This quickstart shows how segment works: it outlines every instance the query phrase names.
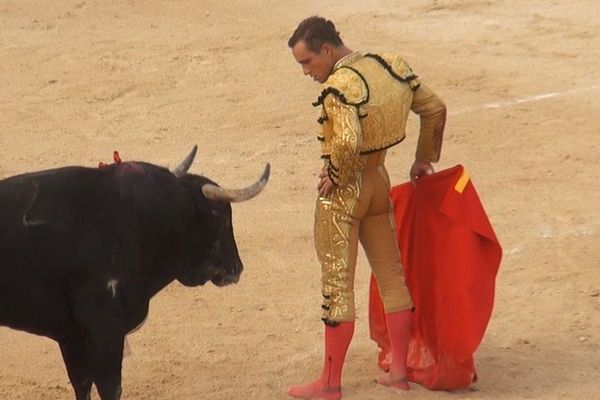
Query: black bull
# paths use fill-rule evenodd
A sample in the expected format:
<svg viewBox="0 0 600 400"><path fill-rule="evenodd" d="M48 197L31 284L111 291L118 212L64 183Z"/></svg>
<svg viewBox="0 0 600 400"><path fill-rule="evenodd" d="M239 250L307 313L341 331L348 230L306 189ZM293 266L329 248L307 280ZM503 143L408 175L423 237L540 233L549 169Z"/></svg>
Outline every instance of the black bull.
<svg viewBox="0 0 600 400"><path fill-rule="evenodd" d="M52 338L58 342L77 400L89 400L92 383L96 386L102 400L119 400L121 395L121 368L125 335L145 320L151 298L175 279L187 286L201 285L209 281L219 286L237 282L243 267L237 249L233 233L230 202L247 200L261 191L269 178L269 164L256 184L244 189L226 190L204 177L186 173L195 155L195 150L173 171L143 162L127 162L100 168L68 167L11 177L0 181L0 325Z"/></svg>

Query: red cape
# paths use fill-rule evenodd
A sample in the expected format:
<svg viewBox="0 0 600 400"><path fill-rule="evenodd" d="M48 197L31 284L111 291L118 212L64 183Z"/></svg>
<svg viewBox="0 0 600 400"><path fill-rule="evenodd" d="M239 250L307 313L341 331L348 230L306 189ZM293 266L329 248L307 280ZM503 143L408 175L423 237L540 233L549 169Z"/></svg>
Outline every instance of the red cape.
<svg viewBox="0 0 600 400"><path fill-rule="evenodd" d="M397 234L406 276L406 281L415 306L413 316L408 358L408 378L432 390L448 390L466 388L476 379L473 355L481 341L490 318L494 299L495 279L503 253L469 176L461 165L454 167L420 179L416 186L409 182L392 188L391 194L397 226ZM371 337L380 347L379 364L382 369L387 369L389 365L390 349L384 312L375 279L371 277L369 315Z"/></svg>

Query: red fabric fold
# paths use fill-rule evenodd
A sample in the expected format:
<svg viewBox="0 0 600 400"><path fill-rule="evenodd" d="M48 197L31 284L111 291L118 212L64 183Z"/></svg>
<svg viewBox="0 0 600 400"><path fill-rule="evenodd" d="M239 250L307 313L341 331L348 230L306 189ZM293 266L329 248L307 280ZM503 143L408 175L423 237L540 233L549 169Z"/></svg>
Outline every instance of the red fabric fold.
<svg viewBox="0 0 600 400"><path fill-rule="evenodd" d="M409 380L416 382L431 390L449 390L466 388L477 379L473 356L482 339L493 309L495 281L502 254L502 250L471 180L462 166L457 166L420 179L417 185L406 183L392 188L391 194L397 226L397 233L408 287L415 305L408 358ZM371 277L369 315L371 337L381 348L378 361L382 369L387 369L391 353L384 311L374 277Z"/></svg>

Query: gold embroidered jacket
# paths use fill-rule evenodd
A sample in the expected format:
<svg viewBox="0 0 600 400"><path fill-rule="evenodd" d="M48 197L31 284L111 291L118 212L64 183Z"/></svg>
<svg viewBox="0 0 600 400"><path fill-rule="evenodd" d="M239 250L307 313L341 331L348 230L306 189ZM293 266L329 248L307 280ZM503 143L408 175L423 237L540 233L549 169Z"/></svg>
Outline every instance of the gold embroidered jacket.
<svg viewBox="0 0 600 400"><path fill-rule="evenodd" d="M410 109L420 115L420 132L416 155L416 160L434 162L439 160L442 136L445 123L445 106L437 96L425 86L421 84L406 62L398 56L368 54L364 56L357 51L339 60L324 86L320 96L313 105L322 107L319 122L323 125L318 139L322 141L322 157L329 160L327 166L330 178L338 185L346 185L362 172L361 156L388 148L402 141L405 136L405 127Z"/></svg>

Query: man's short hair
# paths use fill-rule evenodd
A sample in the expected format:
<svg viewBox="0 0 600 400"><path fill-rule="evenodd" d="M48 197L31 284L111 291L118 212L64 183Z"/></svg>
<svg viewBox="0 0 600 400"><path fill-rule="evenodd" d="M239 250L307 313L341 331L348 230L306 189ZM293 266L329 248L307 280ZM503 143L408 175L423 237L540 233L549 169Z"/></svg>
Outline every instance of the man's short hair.
<svg viewBox="0 0 600 400"><path fill-rule="evenodd" d="M336 29L333 22L322 17L317 16L313 16L303 20L298 26L291 37L288 42L288 47L293 48L299 41L304 41L308 50L318 54L323 44L328 43L336 47L343 45L339 32Z"/></svg>

